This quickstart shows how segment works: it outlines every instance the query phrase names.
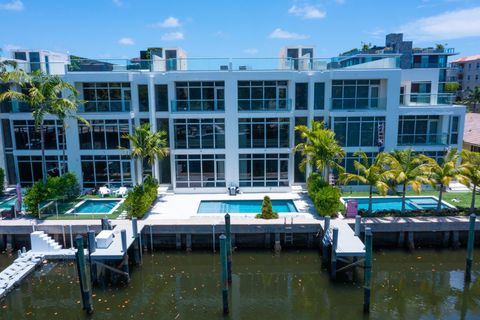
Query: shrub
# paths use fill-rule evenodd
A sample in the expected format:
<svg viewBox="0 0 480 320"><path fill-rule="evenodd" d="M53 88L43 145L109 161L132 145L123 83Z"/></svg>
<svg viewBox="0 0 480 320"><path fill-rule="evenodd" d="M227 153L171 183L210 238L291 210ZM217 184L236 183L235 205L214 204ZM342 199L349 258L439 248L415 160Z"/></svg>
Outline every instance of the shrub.
<svg viewBox="0 0 480 320"><path fill-rule="evenodd" d="M336 217L341 203L340 199L341 195L340 191L337 187L327 186L319 189L314 196L312 200L313 200L316 209L319 215L324 216L329 216Z"/></svg>
<svg viewBox="0 0 480 320"><path fill-rule="evenodd" d="M270 200L269 196L265 196L262 203L262 211L261 213L256 215L256 218L267 219L277 219L278 217L278 213L273 211L271 199Z"/></svg>
<svg viewBox="0 0 480 320"><path fill-rule="evenodd" d="M0 194L4 192L5 186L5 173L3 168L0 168Z"/></svg>
<svg viewBox="0 0 480 320"><path fill-rule="evenodd" d="M139 185L135 186L133 190L129 192L127 197L124 203L126 209L129 217L133 217L142 218L146 213L150 207L157 197L158 182L156 180L149 176L144 181L143 185Z"/></svg>
<svg viewBox="0 0 480 320"><path fill-rule="evenodd" d="M319 173L311 173L307 179L306 186L308 192L313 201L314 196L318 191L321 188L328 186L328 184Z"/></svg>

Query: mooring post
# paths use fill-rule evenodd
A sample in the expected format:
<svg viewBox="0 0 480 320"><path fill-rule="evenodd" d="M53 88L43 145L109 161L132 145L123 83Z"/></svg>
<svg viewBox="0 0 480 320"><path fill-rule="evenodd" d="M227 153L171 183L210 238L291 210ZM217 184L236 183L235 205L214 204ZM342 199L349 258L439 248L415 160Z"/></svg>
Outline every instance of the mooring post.
<svg viewBox="0 0 480 320"><path fill-rule="evenodd" d="M108 219L104 217L104 218L101 219L101 229L104 230L109 230Z"/></svg>
<svg viewBox="0 0 480 320"><path fill-rule="evenodd" d="M69 225L70 239L70 243L72 250L74 247L73 238L72 225Z"/></svg>
<svg viewBox="0 0 480 320"><path fill-rule="evenodd" d="M337 259L336 252L338 241L338 227L334 227L333 230L332 244L331 259L331 268L330 273L331 271L331 276L332 280L335 280L336 279L337 263Z"/></svg>
<svg viewBox="0 0 480 320"><path fill-rule="evenodd" d="M153 257L153 235L152 226L150 223L150 239L151 253Z"/></svg>
<svg viewBox="0 0 480 320"><path fill-rule="evenodd" d="M322 246L322 258L324 265L327 263L328 259L328 233L330 226L330 216L325 216L324 221L324 229L321 246Z"/></svg>
<svg viewBox="0 0 480 320"><path fill-rule="evenodd" d="M83 237L79 235L76 239L77 250L75 254L76 258L76 262L79 280L82 300L83 304L83 309L87 311L89 314L93 313L92 298L87 278L85 261L83 243Z"/></svg>
<svg viewBox="0 0 480 320"><path fill-rule="evenodd" d="M213 224L212 227L212 247L213 253L216 253L215 242L216 233L215 230L215 224Z"/></svg>
<svg viewBox="0 0 480 320"><path fill-rule="evenodd" d="M141 252L140 239L138 231L138 222L136 217L132 217L132 238L134 239L133 243L134 259L135 264L137 265L141 264L142 257L141 256Z"/></svg>
<svg viewBox="0 0 480 320"><path fill-rule="evenodd" d="M361 217L360 215L356 215L355 218L355 225L354 232L355 236L359 237L360 236L361 228Z"/></svg>
<svg viewBox="0 0 480 320"><path fill-rule="evenodd" d="M95 233L95 231L94 230L90 230L88 233L88 245L89 263L91 279L92 283L97 283L97 267L95 263L93 263L92 258L92 252L93 254L96 250Z"/></svg>
<svg viewBox="0 0 480 320"><path fill-rule="evenodd" d="M469 224L469 231L468 236L467 251L466 264L465 281L470 283L471 279L471 272L473 261L473 253L475 237L475 223L476 217L475 213L470 215Z"/></svg>
<svg viewBox="0 0 480 320"><path fill-rule="evenodd" d="M129 275L128 256L127 237L125 228L124 230L123 228L121 231L122 251L124 255L123 261L122 264L122 272L123 270L126 274L126 278L128 283L129 281Z"/></svg>
<svg viewBox="0 0 480 320"><path fill-rule="evenodd" d="M363 307L364 313L369 313L370 308L371 286L371 282L372 260L372 233L371 228L367 227L365 229L365 247L366 253L365 251L364 274L364 300Z"/></svg>
<svg viewBox="0 0 480 320"><path fill-rule="evenodd" d="M231 227L231 222L230 215L227 213L225 216L225 228L226 232L227 250L227 263L228 279L228 283L231 284L232 282L232 275L231 271L232 259L232 248Z"/></svg>
<svg viewBox="0 0 480 320"><path fill-rule="evenodd" d="M223 234L219 236L220 248L220 258L221 272L222 290L223 312L225 315L229 313L228 300L228 282L227 249L227 237Z"/></svg>

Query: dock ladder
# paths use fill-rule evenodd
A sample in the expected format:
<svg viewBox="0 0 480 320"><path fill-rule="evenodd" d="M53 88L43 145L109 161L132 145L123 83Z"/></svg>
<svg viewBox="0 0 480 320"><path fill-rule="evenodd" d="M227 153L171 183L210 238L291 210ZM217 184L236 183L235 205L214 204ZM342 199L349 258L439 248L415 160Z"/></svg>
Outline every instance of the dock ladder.
<svg viewBox="0 0 480 320"><path fill-rule="evenodd" d="M291 217L289 226L287 223L287 219L285 216L284 221L284 243L287 244L287 243L293 245L293 217Z"/></svg>

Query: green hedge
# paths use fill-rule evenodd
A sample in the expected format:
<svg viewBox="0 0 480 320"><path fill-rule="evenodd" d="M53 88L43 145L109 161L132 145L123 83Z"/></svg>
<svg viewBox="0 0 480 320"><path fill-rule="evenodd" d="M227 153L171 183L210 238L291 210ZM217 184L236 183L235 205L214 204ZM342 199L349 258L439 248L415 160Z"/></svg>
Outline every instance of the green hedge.
<svg viewBox="0 0 480 320"><path fill-rule="evenodd" d="M150 207L157 197L158 182L154 179L148 176L145 180L143 185L139 185L135 186L131 192L129 192L127 197L124 203L124 205L129 217L133 217L142 218L146 213Z"/></svg>
<svg viewBox="0 0 480 320"><path fill-rule="evenodd" d="M317 211L319 215L323 216L327 216L336 217L338 213L339 208L341 204L340 198L341 194L340 190L336 187L330 186L323 178L320 174L316 173L311 173L308 178L306 185L308 193L314 204Z"/></svg>
<svg viewBox="0 0 480 320"><path fill-rule="evenodd" d="M25 196L23 200L29 212L33 215L37 217L39 216L39 205L46 201L61 199L64 200L70 200L80 196L80 186L74 173L65 173L64 175L56 177L48 176L46 183L40 180L34 183L31 187L27 189Z"/></svg>

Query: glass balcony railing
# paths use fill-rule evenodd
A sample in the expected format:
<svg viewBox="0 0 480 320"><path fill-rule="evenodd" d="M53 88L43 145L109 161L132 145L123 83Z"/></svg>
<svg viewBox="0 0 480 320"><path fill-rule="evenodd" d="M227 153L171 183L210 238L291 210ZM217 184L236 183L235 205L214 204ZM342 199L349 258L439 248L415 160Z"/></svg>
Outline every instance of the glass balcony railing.
<svg viewBox="0 0 480 320"><path fill-rule="evenodd" d="M201 99L197 100L171 100L171 108L172 112L223 112L225 109L225 101L222 99Z"/></svg>
<svg viewBox="0 0 480 320"><path fill-rule="evenodd" d="M330 105L332 110L381 110L386 109L387 98L330 98Z"/></svg>
<svg viewBox="0 0 480 320"><path fill-rule="evenodd" d="M413 68L447 68L447 66L443 63L413 63Z"/></svg>
<svg viewBox="0 0 480 320"><path fill-rule="evenodd" d="M283 99L238 99L238 111L243 112L259 112L280 111L290 111L292 103L291 99L285 98Z"/></svg>
<svg viewBox="0 0 480 320"><path fill-rule="evenodd" d="M99 100L97 101L89 101L82 105L78 107L78 112L129 112L131 109L131 100Z"/></svg>
<svg viewBox="0 0 480 320"><path fill-rule="evenodd" d="M455 100L454 94L448 93L431 94L427 93L413 93L411 94L406 94L400 95L400 105L405 106L421 106L442 105L452 105Z"/></svg>
<svg viewBox="0 0 480 320"><path fill-rule="evenodd" d="M448 145L448 134L401 134L403 135L398 135L398 139L397 144L400 146L404 146L413 145L417 146L422 145Z"/></svg>

